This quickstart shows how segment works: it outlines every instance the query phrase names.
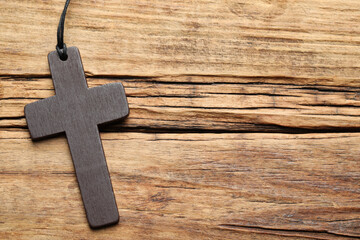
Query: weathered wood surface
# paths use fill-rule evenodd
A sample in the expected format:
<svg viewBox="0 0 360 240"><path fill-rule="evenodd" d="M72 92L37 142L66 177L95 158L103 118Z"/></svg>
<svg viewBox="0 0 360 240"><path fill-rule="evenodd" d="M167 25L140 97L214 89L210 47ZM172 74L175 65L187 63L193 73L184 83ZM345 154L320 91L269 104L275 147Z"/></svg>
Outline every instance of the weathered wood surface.
<svg viewBox="0 0 360 240"><path fill-rule="evenodd" d="M356 0L287 1L283 0L163 1L84 1L72 0L65 25L65 42L80 49L90 87L121 81L128 96L130 115L122 124L101 127L104 148L120 213L120 223L114 227L92 232L88 227L68 148L64 136L36 143L30 140L24 117L23 107L27 104L54 94L46 57L56 44L56 28L64 0L36 1L3 0L0 4L0 239L270 239L360 239L360 166L359 162L360 126L360 2Z"/></svg>
<svg viewBox="0 0 360 240"><path fill-rule="evenodd" d="M119 126L110 126L118 130L123 128L136 129L155 129L165 131L183 130L220 131L294 132L315 131L357 131L360 126L360 88L354 87L315 86L267 83L255 83L240 78L238 83L217 82L223 78L189 77L185 78L123 79L108 79L88 78L89 87L97 86L108 83L121 81L125 87L132 114ZM23 108L27 104L42 98L46 98L54 95L51 78L20 78L0 78L2 89L0 120L0 127L26 127Z"/></svg>
<svg viewBox="0 0 360 240"><path fill-rule="evenodd" d="M67 17L65 28L65 42L80 49L86 71L93 75L120 75L143 76L189 74L232 76L276 76L287 77L304 78L309 82L325 83L329 84L340 78L342 84L358 84L359 72L360 42L360 2L356 0L318 0L222 0L218 1L204 0L166 1L162 0L140 1L126 0L88 1L75 1L71 3ZM0 2L1 23L1 35L0 74L21 74L48 75L47 61L42 60L56 45L56 29L64 0L39 1L4 0Z"/></svg>
<svg viewBox="0 0 360 240"><path fill-rule="evenodd" d="M5 236L12 236L17 239L25 238L34 233L35 238L48 236L70 237L74 234L87 238L106 235L128 238L182 238L193 239L210 237L218 239L235 238L253 239L255 232L262 239L275 239L281 236L308 237L319 239L339 239L343 236L360 237L360 209L358 160L360 133L314 134L293 135L289 134L243 134L205 134L191 133L187 134L109 133L101 134L121 217L119 226L95 233L88 228L65 137L35 143L31 142L27 130L2 129L0 144L8 146L0 154L2 160L1 185L5 193L0 208Z"/></svg>

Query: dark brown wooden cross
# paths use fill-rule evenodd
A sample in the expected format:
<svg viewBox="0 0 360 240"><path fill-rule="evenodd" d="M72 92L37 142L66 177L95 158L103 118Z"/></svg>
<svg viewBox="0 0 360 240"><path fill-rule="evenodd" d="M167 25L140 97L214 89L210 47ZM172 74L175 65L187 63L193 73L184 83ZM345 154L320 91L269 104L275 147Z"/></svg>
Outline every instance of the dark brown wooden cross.
<svg viewBox="0 0 360 240"><path fill-rule="evenodd" d="M79 52L75 46L68 48L68 60L62 61L58 56L56 51L49 53L48 58L56 95L27 105L25 108L25 114L28 126L32 139L38 139L50 136L58 133L65 132L73 161L88 221L92 228L96 228L117 223L119 219L118 211L106 162L98 129L98 124L106 123L125 118L129 113L128 105L124 89L121 83L113 83L98 87L88 88Z"/></svg>

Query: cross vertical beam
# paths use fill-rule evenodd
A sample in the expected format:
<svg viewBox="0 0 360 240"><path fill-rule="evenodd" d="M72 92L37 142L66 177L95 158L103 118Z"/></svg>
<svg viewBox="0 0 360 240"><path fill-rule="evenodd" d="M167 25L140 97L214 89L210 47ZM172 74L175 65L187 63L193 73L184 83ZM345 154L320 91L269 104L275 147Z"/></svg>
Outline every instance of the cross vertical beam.
<svg viewBox="0 0 360 240"><path fill-rule="evenodd" d="M102 145L99 134L98 127L93 124L89 124L85 121L84 121L70 131L66 131L66 135L74 165L79 186L86 212L88 221L91 227L95 228L116 223L118 222L119 218L118 211L108 169L106 163Z"/></svg>

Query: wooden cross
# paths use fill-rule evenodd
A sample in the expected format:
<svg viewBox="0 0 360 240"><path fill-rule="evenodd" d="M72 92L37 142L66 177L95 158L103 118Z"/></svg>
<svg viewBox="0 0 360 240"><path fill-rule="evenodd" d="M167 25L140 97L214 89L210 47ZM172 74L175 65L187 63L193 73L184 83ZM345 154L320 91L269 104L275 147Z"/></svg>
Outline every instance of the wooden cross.
<svg viewBox="0 0 360 240"><path fill-rule="evenodd" d="M32 139L38 139L50 136L58 133L65 132L73 161L88 221L91 227L95 228L117 223L119 219L118 211L98 129L98 124L106 123L124 118L129 115L129 109L124 89L121 83L114 83L92 88L88 88L83 68L79 51L75 46L68 48L68 60L62 61L58 56L56 51L49 53L48 58L56 95L33 103L28 104L25 108L25 114L28 126Z"/></svg>

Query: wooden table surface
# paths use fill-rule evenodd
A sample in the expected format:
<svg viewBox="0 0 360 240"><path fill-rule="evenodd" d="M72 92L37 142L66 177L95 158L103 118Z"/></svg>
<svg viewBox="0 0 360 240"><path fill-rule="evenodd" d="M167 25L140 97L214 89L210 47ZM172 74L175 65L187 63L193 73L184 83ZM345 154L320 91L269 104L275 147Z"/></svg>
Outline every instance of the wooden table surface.
<svg viewBox="0 0 360 240"><path fill-rule="evenodd" d="M26 104L54 95L46 54L55 49L57 25L65 0L1 0L0 5L0 239L265 239L355 239L360 237L360 0L176 0L115 0L71 1L65 25L65 42L80 49L90 88L112 82L123 82L129 103L130 115L123 123L100 128L106 157L119 209L120 221L118 225L95 231L88 227L65 135L32 143L25 121L23 108Z"/></svg>

